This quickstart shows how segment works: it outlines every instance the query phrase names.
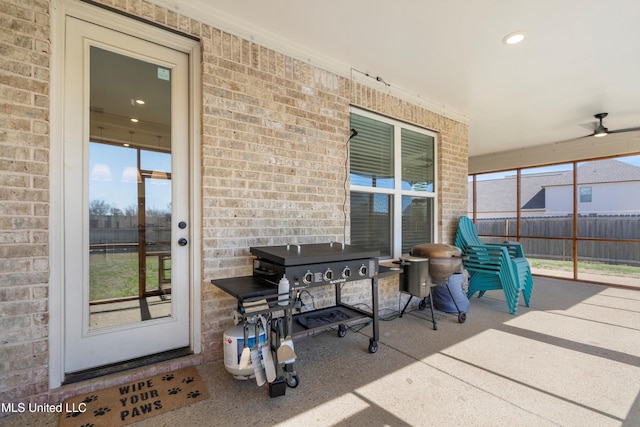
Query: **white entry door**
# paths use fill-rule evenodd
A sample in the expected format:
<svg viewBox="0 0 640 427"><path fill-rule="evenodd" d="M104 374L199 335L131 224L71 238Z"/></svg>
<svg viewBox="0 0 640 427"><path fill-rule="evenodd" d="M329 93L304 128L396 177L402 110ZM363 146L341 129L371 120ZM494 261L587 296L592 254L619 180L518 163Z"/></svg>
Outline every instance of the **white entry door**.
<svg viewBox="0 0 640 427"><path fill-rule="evenodd" d="M190 346L190 331L189 222L189 58L187 54L71 17L66 17L64 128L64 278L64 370L71 373Z"/></svg>

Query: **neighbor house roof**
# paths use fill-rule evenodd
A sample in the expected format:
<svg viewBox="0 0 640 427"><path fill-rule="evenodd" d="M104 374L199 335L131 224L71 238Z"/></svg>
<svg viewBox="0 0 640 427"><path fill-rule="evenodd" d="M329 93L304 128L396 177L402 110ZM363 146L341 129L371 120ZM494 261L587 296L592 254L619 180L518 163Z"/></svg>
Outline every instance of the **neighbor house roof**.
<svg viewBox="0 0 640 427"><path fill-rule="evenodd" d="M515 212L517 209L516 194L516 175L511 175L501 179L478 181L476 183L478 196L477 199L477 212ZM561 182L562 178L563 172L551 172L553 173L531 174L523 174L521 177L521 197L523 209L544 209L544 188L545 184ZM469 193L469 206L472 206L472 200L473 194L470 188Z"/></svg>
<svg viewBox="0 0 640 427"><path fill-rule="evenodd" d="M497 179L477 181L477 211L486 213L495 212L513 212L517 211L516 196L516 174ZM589 184L634 181L640 181L640 168L614 159L584 162L577 167L578 184ZM522 209L531 210L545 208L545 188L557 186L572 185L573 181L573 170L568 171L532 174L522 173L521 178L521 191ZM469 192L469 208L473 205L473 192L470 185Z"/></svg>
<svg viewBox="0 0 640 427"><path fill-rule="evenodd" d="M578 184L590 184L635 181L640 181L640 167L613 159L607 159L605 160L591 161L580 164L577 169L577 176ZM564 172L562 179L558 182L546 184L545 186L564 185L572 185L573 181L573 171Z"/></svg>

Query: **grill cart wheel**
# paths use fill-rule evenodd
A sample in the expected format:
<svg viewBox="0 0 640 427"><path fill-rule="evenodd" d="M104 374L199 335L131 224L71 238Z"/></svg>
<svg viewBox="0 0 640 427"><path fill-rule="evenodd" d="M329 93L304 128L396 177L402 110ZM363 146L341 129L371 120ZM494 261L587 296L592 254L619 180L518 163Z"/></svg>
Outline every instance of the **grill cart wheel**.
<svg viewBox="0 0 640 427"><path fill-rule="evenodd" d="M296 388L299 384L299 380L300 382L299 376L296 374L287 373L285 376L285 380L287 384L287 386L291 388Z"/></svg>
<svg viewBox="0 0 640 427"><path fill-rule="evenodd" d="M369 352L372 353L376 353L378 349L378 343L372 339L370 339L369 348Z"/></svg>
<svg viewBox="0 0 640 427"><path fill-rule="evenodd" d="M344 324L340 324L339 326L338 324L338 336L342 338L343 337L345 337L347 332L346 327Z"/></svg>

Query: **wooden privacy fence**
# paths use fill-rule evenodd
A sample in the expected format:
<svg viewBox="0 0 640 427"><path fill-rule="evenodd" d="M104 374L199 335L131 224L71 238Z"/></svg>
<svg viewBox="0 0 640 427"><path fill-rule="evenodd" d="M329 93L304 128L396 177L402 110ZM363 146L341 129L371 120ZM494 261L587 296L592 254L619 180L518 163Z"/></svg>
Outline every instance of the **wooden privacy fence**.
<svg viewBox="0 0 640 427"><path fill-rule="evenodd" d="M628 216L578 216L577 221L578 256L580 260L588 260L616 264L640 265L640 215L630 215ZM526 255L533 258L572 260L573 216L565 217L521 217L520 230L521 242ZM478 233L488 242L497 242L516 239L516 218L511 218L478 219L477 224ZM612 241L596 241L587 239L604 239ZM619 242L623 240L630 242Z"/></svg>

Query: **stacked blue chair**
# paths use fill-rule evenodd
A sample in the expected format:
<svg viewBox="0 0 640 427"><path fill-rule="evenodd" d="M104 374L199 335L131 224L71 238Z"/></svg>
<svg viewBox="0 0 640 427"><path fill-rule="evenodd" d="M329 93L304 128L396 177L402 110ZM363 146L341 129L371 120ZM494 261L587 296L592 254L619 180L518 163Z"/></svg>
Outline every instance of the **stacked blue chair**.
<svg viewBox="0 0 640 427"><path fill-rule="evenodd" d="M455 243L462 251L462 261L465 268L469 273L469 286L467 294L469 300L477 291L481 298L487 290L503 290L510 314L516 314L520 292L522 292L525 305L529 307L533 284L533 280L529 263L525 257L521 245L517 243L491 244L483 243L480 239L474 224L468 217L464 216L459 220Z"/></svg>

